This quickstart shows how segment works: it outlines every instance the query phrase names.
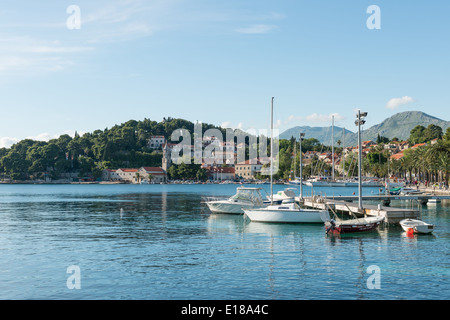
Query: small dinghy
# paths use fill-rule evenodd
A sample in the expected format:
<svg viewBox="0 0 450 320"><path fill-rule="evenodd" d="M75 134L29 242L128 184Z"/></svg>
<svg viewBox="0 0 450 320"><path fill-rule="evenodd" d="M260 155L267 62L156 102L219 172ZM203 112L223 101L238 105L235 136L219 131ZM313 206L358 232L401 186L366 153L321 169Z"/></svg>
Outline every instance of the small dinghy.
<svg viewBox="0 0 450 320"><path fill-rule="evenodd" d="M432 224L427 223L421 220L409 219L405 219L399 222L404 231L412 233L421 233L425 234L430 233L434 231L434 225Z"/></svg>

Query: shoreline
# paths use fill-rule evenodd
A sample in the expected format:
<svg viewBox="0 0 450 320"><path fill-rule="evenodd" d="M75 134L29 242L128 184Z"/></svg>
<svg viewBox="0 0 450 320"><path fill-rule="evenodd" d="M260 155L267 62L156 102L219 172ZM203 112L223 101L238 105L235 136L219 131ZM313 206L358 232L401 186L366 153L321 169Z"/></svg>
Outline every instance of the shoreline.
<svg viewBox="0 0 450 320"><path fill-rule="evenodd" d="M28 181L16 181L10 182L0 181L0 185L63 185L129 185L141 185L137 184L115 181L89 181L85 182L61 181L44 182ZM225 183L213 182L204 182L200 183L194 182L172 182L170 183L153 183L149 185L153 185L217 185L226 185L230 184L239 185L249 184L254 185L264 185L268 183L261 183L247 182L243 183L237 182L229 182ZM419 191L425 194L436 195L450 195L450 189L445 189L437 187L424 187L423 185L419 185L418 191ZM286 187L293 186L287 183L274 183L274 185L286 185ZM340 189L339 187L334 189Z"/></svg>

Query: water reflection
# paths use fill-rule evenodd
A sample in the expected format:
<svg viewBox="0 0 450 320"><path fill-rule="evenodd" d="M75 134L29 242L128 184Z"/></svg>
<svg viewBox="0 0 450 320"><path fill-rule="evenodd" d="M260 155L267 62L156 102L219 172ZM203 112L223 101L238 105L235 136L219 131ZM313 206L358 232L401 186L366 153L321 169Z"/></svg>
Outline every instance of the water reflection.
<svg viewBox="0 0 450 320"><path fill-rule="evenodd" d="M65 284L64 272L68 264L79 263L86 280L82 295L89 298L178 299L365 299L443 298L442 292L448 289L448 265L445 254L449 248L449 207L423 209L424 220L437 224L435 235L416 235L409 239L400 227L381 228L375 232L336 236L326 236L323 225L272 224L252 222L239 215L211 214L201 199L208 193L235 193L235 188L218 186L218 189L186 186L130 186L95 188L52 188L41 187L36 194L24 191L14 194L0 193L0 242L2 246L0 264L1 298L74 297L60 288ZM382 273L382 290L368 290L366 284L368 276L367 267L371 265L379 265ZM62 279L54 280L56 274L63 274Z"/></svg>

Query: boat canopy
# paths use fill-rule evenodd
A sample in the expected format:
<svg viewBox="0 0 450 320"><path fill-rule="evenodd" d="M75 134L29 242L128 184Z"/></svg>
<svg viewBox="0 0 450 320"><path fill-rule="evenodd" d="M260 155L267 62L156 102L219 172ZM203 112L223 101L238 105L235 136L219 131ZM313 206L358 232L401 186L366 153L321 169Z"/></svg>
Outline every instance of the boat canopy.
<svg viewBox="0 0 450 320"><path fill-rule="evenodd" d="M263 201L262 196L260 192L261 188L250 188L240 187L242 188L237 188L237 190L236 194L231 197L230 196L230 200L239 201L249 201L253 202L257 204L261 204L262 206Z"/></svg>

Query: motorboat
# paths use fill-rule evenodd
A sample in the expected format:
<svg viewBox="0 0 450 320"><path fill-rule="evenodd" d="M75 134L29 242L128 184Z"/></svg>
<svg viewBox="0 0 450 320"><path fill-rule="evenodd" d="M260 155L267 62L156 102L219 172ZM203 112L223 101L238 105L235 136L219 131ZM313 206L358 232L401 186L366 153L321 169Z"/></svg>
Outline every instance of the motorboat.
<svg viewBox="0 0 450 320"><path fill-rule="evenodd" d="M402 190L402 188L400 187L396 188L393 188L389 190L389 194L392 195L400 195L400 194Z"/></svg>
<svg viewBox="0 0 450 320"><path fill-rule="evenodd" d="M332 234L340 234L351 233L372 231L376 229L384 220L384 216L377 216L375 217L370 217L358 218L346 220L337 220L332 219L325 222L325 228L327 234L331 233Z"/></svg>
<svg viewBox="0 0 450 320"><path fill-rule="evenodd" d="M231 197L227 199L211 199L206 201L208 208L214 213L240 214L244 214L243 208L250 209L264 207L264 202L261 193L262 188L244 187L238 187L236 194Z"/></svg>
<svg viewBox="0 0 450 320"><path fill-rule="evenodd" d="M284 203L255 209L244 209L245 216L246 216L252 221L274 223L323 223L330 218L328 210L324 210L301 208L296 202L292 202L288 203Z"/></svg>
<svg viewBox="0 0 450 320"><path fill-rule="evenodd" d="M293 185L298 185L302 184L305 185L305 181L300 180L302 179L297 178L294 180L290 180L288 183L288 184Z"/></svg>
<svg viewBox="0 0 450 320"><path fill-rule="evenodd" d="M308 186L315 187L346 187L348 183L349 182L343 181L335 181L331 179L328 177L316 177L318 178L313 178L306 180L304 184Z"/></svg>
<svg viewBox="0 0 450 320"><path fill-rule="evenodd" d="M383 187L384 185L383 183L377 180L376 180L370 179L372 180L368 180L362 181L362 186L365 187Z"/></svg>
<svg viewBox="0 0 450 320"><path fill-rule="evenodd" d="M403 189L402 187L400 194L405 195L415 195L422 194L422 192L421 191L417 189L404 187Z"/></svg>
<svg viewBox="0 0 450 320"><path fill-rule="evenodd" d="M434 231L434 225L432 224L427 223L421 220L413 219L405 219L400 221L400 224L404 231L414 233L428 234Z"/></svg>
<svg viewBox="0 0 450 320"><path fill-rule="evenodd" d="M271 199L270 195L267 195L267 199L269 199L265 201L266 203L269 202L281 203L284 201L285 203L290 201L290 202L294 201L295 197L295 195L294 188L286 188L285 190L279 191L275 194L273 194L272 199Z"/></svg>
<svg viewBox="0 0 450 320"><path fill-rule="evenodd" d="M441 200L436 198L432 198L428 199L427 203L430 204L434 204L441 203Z"/></svg>

